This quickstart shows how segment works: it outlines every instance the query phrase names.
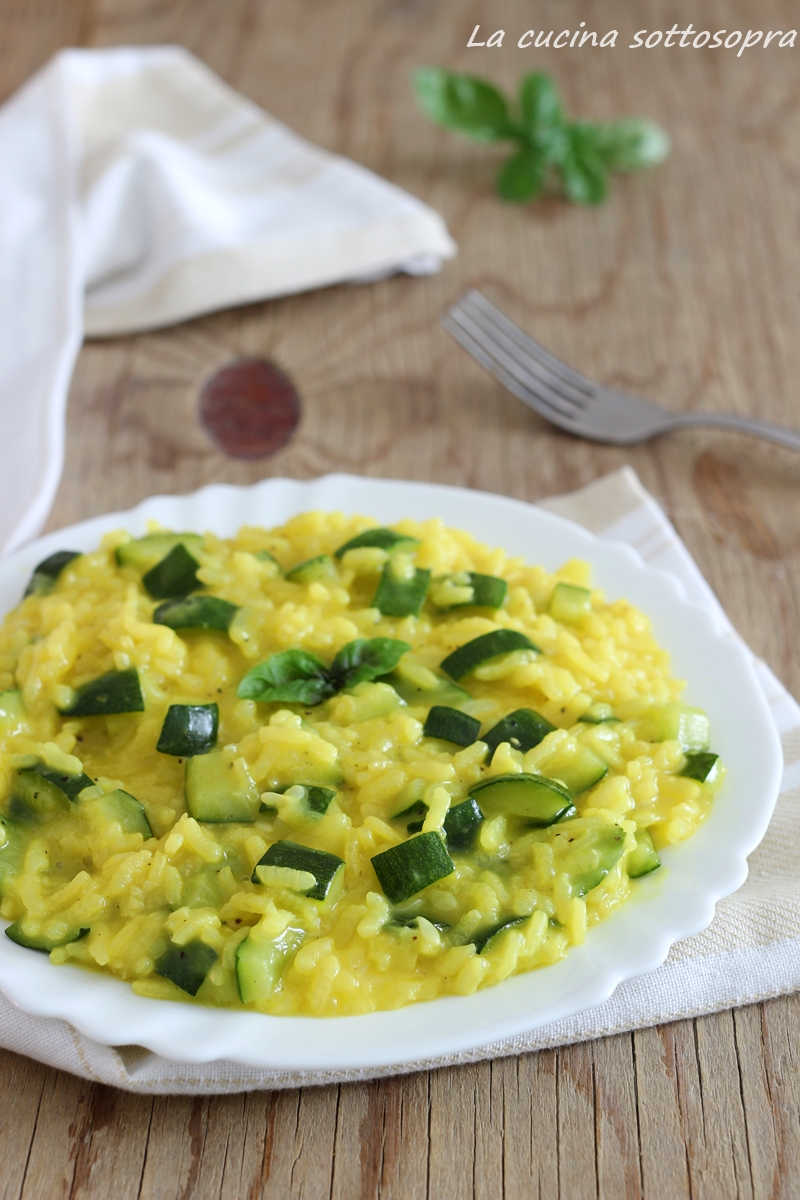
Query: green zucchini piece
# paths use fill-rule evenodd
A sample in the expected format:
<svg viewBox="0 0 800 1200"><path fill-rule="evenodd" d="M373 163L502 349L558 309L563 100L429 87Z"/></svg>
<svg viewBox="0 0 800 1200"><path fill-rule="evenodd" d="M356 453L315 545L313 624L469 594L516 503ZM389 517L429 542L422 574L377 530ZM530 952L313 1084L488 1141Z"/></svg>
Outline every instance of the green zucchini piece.
<svg viewBox="0 0 800 1200"><path fill-rule="evenodd" d="M76 690L75 698L70 706L58 710L64 716L83 716L106 715L144 711L144 700L136 668L129 668L122 671L111 671L85 684Z"/></svg>
<svg viewBox="0 0 800 1200"><path fill-rule="evenodd" d="M524 753L538 745L549 734L557 728L542 716L531 709L519 709L507 715L481 738L488 746L487 762L490 763L498 746L504 742L508 742L515 749Z"/></svg>
<svg viewBox="0 0 800 1200"><path fill-rule="evenodd" d="M304 788L303 806L310 817L317 818L325 815L337 794L336 790L316 785L300 785Z"/></svg>
<svg viewBox="0 0 800 1200"><path fill-rule="evenodd" d="M19 689L0 692L0 721L7 727L6 732L15 732L25 720L26 714L22 693Z"/></svg>
<svg viewBox="0 0 800 1200"><path fill-rule="evenodd" d="M15 772L12 778L9 806L12 815L23 820L43 821L59 812L68 809L70 802L76 801L83 790L93 786L91 778L83 772L73 773L58 770L38 759L32 758L27 760L28 764Z"/></svg>
<svg viewBox="0 0 800 1200"><path fill-rule="evenodd" d="M327 900L343 880L344 868L344 860L331 853L311 848L286 840L273 843L255 866L252 877L252 883L264 883L258 870L263 867L280 867L309 874L314 877L314 883L303 893L310 898L322 901Z"/></svg>
<svg viewBox="0 0 800 1200"><path fill-rule="evenodd" d="M305 815L312 819L316 819L324 815L327 811L331 802L337 794L336 790L317 785L301 784L292 784L275 789L282 794L288 791L290 787L301 787L304 794L300 803ZM278 810L273 806L267 805L262 802L260 806L260 812L264 813L268 812L276 814Z"/></svg>
<svg viewBox="0 0 800 1200"><path fill-rule="evenodd" d="M401 663L399 667L389 674L379 677L379 682L389 683L408 706L427 706L435 704L455 708L461 708L472 699L470 694L448 678L428 671L416 672L408 669L407 664ZM427 685L432 680L431 686Z"/></svg>
<svg viewBox="0 0 800 1200"><path fill-rule="evenodd" d="M202 586L196 573L200 566L199 562L190 554L182 543L178 543L163 559L142 576L142 582L149 594L155 599L167 599L185 596Z"/></svg>
<svg viewBox="0 0 800 1200"><path fill-rule="evenodd" d="M478 954L482 954L487 949L491 948L491 944L504 932L514 927L517 927L524 923L528 918L527 916L520 916L500 922L482 931L472 939Z"/></svg>
<svg viewBox="0 0 800 1200"><path fill-rule="evenodd" d="M304 789L304 806L310 816L319 817L325 815L336 794L336 790L314 785L301 785Z"/></svg>
<svg viewBox="0 0 800 1200"><path fill-rule="evenodd" d="M0 815L0 896L6 880L16 877L21 871L28 839L26 830L14 821L4 815Z"/></svg>
<svg viewBox="0 0 800 1200"><path fill-rule="evenodd" d="M222 890L218 878L218 871L211 867L206 867L199 870L187 878L183 885L181 896L181 905L192 909L208 907L218 910L222 907L224 900Z"/></svg>
<svg viewBox="0 0 800 1200"><path fill-rule="evenodd" d="M560 581L555 587L549 603L549 615L555 620L564 624L578 624L591 614L591 591L586 588Z"/></svg>
<svg viewBox="0 0 800 1200"><path fill-rule="evenodd" d="M462 645L443 660L439 666L452 678L457 681L484 663L494 659L519 650L531 650L537 653L542 652L527 636L516 630L503 628L482 635Z"/></svg>
<svg viewBox="0 0 800 1200"><path fill-rule="evenodd" d="M456 709L445 706L437 705L430 708L423 730L423 736L437 738L465 747L473 744L478 737L481 723L478 719Z"/></svg>
<svg viewBox="0 0 800 1200"><path fill-rule="evenodd" d="M260 801L258 788L242 764L235 761L227 754L219 750L212 750L207 753L187 759L185 769L185 798L189 813L195 820L211 823L248 823L254 821L258 813Z"/></svg>
<svg viewBox="0 0 800 1200"><path fill-rule="evenodd" d="M217 951L201 941L193 941L180 946L171 941L165 952L156 964L156 973L190 995L195 996L218 957Z"/></svg>
<svg viewBox="0 0 800 1200"><path fill-rule="evenodd" d="M140 833L146 841L154 835L142 804L128 792L121 789L117 789L109 793L91 799L83 803L91 806L103 814L108 821L119 824L124 833Z"/></svg>
<svg viewBox="0 0 800 1200"><path fill-rule="evenodd" d="M177 631L184 630L216 630L228 633L232 621L239 609L237 605L217 597L202 595L195 595L177 599L169 600L156 607L152 618L154 623L167 626Z"/></svg>
<svg viewBox="0 0 800 1200"><path fill-rule="evenodd" d="M131 540L117 547L115 553L116 562L122 566L130 565L144 573L164 559L176 545L182 545L190 554L198 551L202 544L202 536L194 533L175 533L161 532L146 535L140 538Z"/></svg>
<svg viewBox="0 0 800 1200"><path fill-rule="evenodd" d="M476 836L484 819L483 814L477 803L472 797L449 809L443 825L448 851L469 851L474 845Z"/></svg>
<svg viewBox="0 0 800 1200"><path fill-rule="evenodd" d="M470 585L473 589L472 606L496 610L502 606L507 595L508 587L507 581L499 577L479 573L469 572Z"/></svg>
<svg viewBox="0 0 800 1200"><path fill-rule="evenodd" d="M408 616L418 616L424 602L431 575L431 570L417 568L409 579L399 577L394 571L394 564L391 559L384 567L371 605L385 615L401 617Z"/></svg>
<svg viewBox="0 0 800 1200"><path fill-rule="evenodd" d="M581 722L591 724L619 723L619 719L614 714L610 705L600 702L596 702L577 719Z"/></svg>
<svg viewBox="0 0 800 1200"><path fill-rule="evenodd" d="M26 822L44 822L59 812L68 810L70 802L63 789L51 781L44 778L34 769L23 769L15 772L12 779L9 801L9 811L12 818Z"/></svg>
<svg viewBox="0 0 800 1200"><path fill-rule="evenodd" d="M401 550L410 551L419 544L419 540L391 529L380 527L376 527L367 530L349 540L334 551L334 558L340 559L347 551L364 547L381 549L391 553Z"/></svg>
<svg viewBox="0 0 800 1200"><path fill-rule="evenodd" d="M571 875L573 894L583 896L598 886L619 860L624 848L625 832L617 825L584 831L577 836L564 863L564 868Z"/></svg>
<svg viewBox="0 0 800 1200"><path fill-rule="evenodd" d="M260 561L273 563L280 570L280 566L272 553L268 549L263 549L255 553L255 558Z"/></svg>
<svg viewBox="0 0 800 1200"><path fill-rule="evenodd" d="M647 715L640 722L641 736L646 740L657 742L677 739L685 753L697 751L707 751L709 747L710 725L708 718L702 709L691 707L679 701L674 701Z"/></svg>
<svg viewBox="0 0 800 1200"><path fill-rule="evenodd" d="M537 826L544 827L551 825L567 816L573 809L571 793L557 781L538 775L522 773L501 775L482 781L471 789L471 798L476 798L482 812L487 816L503 814L522 817Z"/></svg>
<svg viewBox="0 0 800 1200"><path fill-rule="evenodd" d="M579 743L569 747L569 751L560 756L554 756L548 759L546 767L548 777L557 779L574 795L578 795L593 786L608 774L608 764L590 748Z"/></svg>
<svg viewBox="0 0 800 1200"><path fill-rule="evenodd" d="M719 756L711 752L706 751L690 752L686 754L686 762L679 775L702 782L709 783L714 782L718 776L720 767Z"/></svg>
<svg viewBox="0 0 800 1200"><path fill-rule="evenodd" d="M646 830L636 831L636 848L629 853L626 859L627 874L631 878L638 878L650 873L661 866L661 859L654 845L651 834Z"/></svg>
<svg viewBox="0 0 800 1200"><path fill-rule="evenodd" d="M24 769L35 773L42 779L60 789L69 801L75 801L84 789L93 785L94 781L83 772L75 773L60 771L40 760L35 759Z"/></svg>
<svg viewBox="0 0 800 1200"><path fill-rule="evenodd" d="M287 581L305 585L315 582L330 583L338 579L338 573L333 559L328 555L323 554L311 558L300 563L286 572L285 577Z"/></svg>
<svg viewBox="0 0 800 1200"><path fill-rule="evenodd" d="M427 805L420 799L419 799L403 810L395 814L391 819L401 821L406 823L406 830L408 834L412 834L421 832L428 809Z"/></svg>
<svg viewBox="0 0 800 1200"><path fill-rule="evenodd" d="M25 918L8 926L5 930L6 936L15 943L23 947L47 953L58 947L80 940L90 932L89 928L68 929L54 936L49 936L41 934L29 934L24 931L24 927L28 922Z"/></svg>
<svg viewBox="0 0 800 1200"><path fill-rule="evenodd" d="M388 899L394 904L403 902L438 880L452 873L455 867L438 832L432 831L411 838L372 857L371 861L381 886Z"/></svg>
<svg viewBox="0 0 800 1200"><path fill-rule="evenodd" d="M401 820L413 817L423 816L428 812L428 807L422 799L417 799L407 807L397 812L391 819L394 820Z"/></svg>
<svg viewBox="0 0 800 1200"><path fill-rule="evenodd" d="M245 1004L267 1000L273 993L290 958L299 948L305 935L302 929L290 926L276 938L267 940L255 940L251 933L238 945L236 953L236 974L240 1000Z"/></svg>
<svg viewBox="0 0 800 1200"><path fill-rule="evenodd" d="M219 719L218 705L213 702L205 705L178 704L170 705L164 720L156 748L161 753L179 757L192 757L206 754L216 745Z"/></svg>
<svg viewBox="0 0 800 1200"><path fill-rule="evenodd" d="M472 572L460 572L434 579L430 591L430 598L434 606L444 611L467 606L487 608L495 610L501 607L506 597L508 586L506 581L498 577ZM447 588L471 589L471 597L450 602L447 598Z"/></svg>
<svg viewBox="0 0 800 1200"><path fill-rule="evenodd" d="M56 552L38 564L35 568L23 594L23 598L33 595L45 595L51 592L59 576L65 567L76 558L81 556L81 552L66 550Z"/></svg>

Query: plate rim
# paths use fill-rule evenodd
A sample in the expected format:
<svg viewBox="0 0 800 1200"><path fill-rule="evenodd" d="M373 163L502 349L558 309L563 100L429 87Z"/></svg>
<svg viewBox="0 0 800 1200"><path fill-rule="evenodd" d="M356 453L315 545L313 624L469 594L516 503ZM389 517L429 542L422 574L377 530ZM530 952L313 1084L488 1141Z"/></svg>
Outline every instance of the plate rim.
<svg viewBox="0 0 800 1200"><path fill-rule="evenodd" d="M155 510L188 508L212 513L234 508L248 496L267 497L274 492L299 498L327 490L363 495L368 512L370 492L389 503L398 497L448 497L466 507L502 505L523 520L539 521L564 535L623 563L643 578L658 579L678 608L693 614L690 620L704 625L707 636L746 677L772 743L760 819L752 818L748 838L740 838L713 888L691 889L696 912L681 911L678 929L648 930L648 942L612 966L599 964L552 1013L534 1014L524 1004L525 985L543 972L526 972L468 997L446 997L385 1012L335 1018L333 1029L347 1031L346 1043L355 1022L357 1043L320 1056L313 1031L330 1028L333 1018L283 1017L139 997L126 983L109 976L68 965L54 966L46 956L33 955L4 938L0 939L0 990L19 1008L31 1015L65 1020L94 1041L107 1046L136 1044L175 1062L231 1061L263 1069L317 1072L384 1068L423 1069L427 1061L473 1051L492 1043L516 1037L604 1002L621 982L658 968L675 942L707 928L717 901L738 888L747 876L747 857L763 838L777 799L783 763L780 739L757 677L751 651L720 629L712 612L688 599L679 577L646 563L631 545L602 537L560 515L511 497L438 483L384 479L334 473L303 481L274 476L250 485L212 483L187 494L154 494L128 509L100 515L47 534L0 560L0 594L16 571L24 584L25 572L71 534L83 542L82 550L96 544L101 532L124 525L140 529ZM498 994L519 993L513 1012L490 1024L459 1020L474 999ZM445 1031L415 1038L409 1053L407 1035L435 1007ZM581 946L546 971L569 975L572 959L586 948ZM664 880L641 880L642 897L663 890ZM613 925L619 912L593 929L592 937ZM708 822L679 849L693 846L708 827ZM302 1047L310 1038L313 1046L310 1054ZM427 516L439 515L428 503ZM397 1034L406 1039L397 1051ZM297 512L316 507L306 502ZM539 561L533 551L527 561ZM267 523L263 512L255 519Z"/></svg>

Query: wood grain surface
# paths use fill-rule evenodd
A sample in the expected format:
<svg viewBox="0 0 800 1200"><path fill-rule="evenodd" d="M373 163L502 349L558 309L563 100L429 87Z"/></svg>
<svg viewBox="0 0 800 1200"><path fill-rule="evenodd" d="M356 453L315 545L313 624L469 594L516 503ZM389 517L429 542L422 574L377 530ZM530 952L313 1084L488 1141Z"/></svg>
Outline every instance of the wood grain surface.
<svg viewBox="0 0 800 1200"><path fill-rule="evenodd" d="M799 23L796 0L704 0L649 0L458 0L0 0L0 97L5 97L62 45L183 42L237 88L311 140L363 163L439 208L460 246L459 256L435 277L329 289L223 313L155 333L85 345L70 394L66 470L49 525L52 529L161 491L187 491L214 480L246 483L275 473L304 478L331 470L460 484L532 500L576 487L628 461L661 501L743 635L797 696L800 692L800 457L735 436L688 430L627 451L581 443L547 426L484 374L437 324L442 310L466 285L478 286L548 347L591 375L677 408L731 410L800 426L796 389L800 373L800 97L796 49L628 51L633 30L671 27L785 29ZM800 1000L790 998L554 1051L369 1084L214 1098L141 1098L94 1085L0 1051L1 1196L11 1198L328 1198L631 1198L800 1197ZM503 206L490 189L496 152L431 128L417 113L408 87L409 70L430 62L481 72L510 87L526 69L553 70L573 112L597 118L642 111L669 128L675 152L657 173L619 179L605 208L584 211L552 200L526 209ZM248 462L224 456L197 421L199 392L216 369L248 355L270 358L295 381L304 409L291 442L271 458ZM527 27L576 29L581 19L597 30L620 29L616 50L522 51L515 40ZM508 30L503 50L466 50L468 34L475 24Z"/></svg>

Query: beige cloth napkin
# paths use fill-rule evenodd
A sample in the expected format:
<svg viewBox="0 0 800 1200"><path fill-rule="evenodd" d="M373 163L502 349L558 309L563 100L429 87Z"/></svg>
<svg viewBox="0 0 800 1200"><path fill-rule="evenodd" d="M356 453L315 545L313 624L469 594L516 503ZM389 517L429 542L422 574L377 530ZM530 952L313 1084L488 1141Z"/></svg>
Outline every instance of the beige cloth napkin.
<svg viewBox="0 0 800 1200"><path fill-rule="evenodd" d="M396 272L430 274L457 251L441 216L416 198L355 163L313 146L234 90L181 46L150 46L61 51L0 108L0 553L14 549L39 533L55 496L62 468L65 408L70 377L83 336L111 336L156 328L219 309L342 282L364 282Z"/></svg>
<svg viewBox="0 0 800 1200"><path fill-rule="evenodd" d="M617 1033L757 1001L800 989L800 708L761 661L756 670L783 740L785 771L778 804L766 837L751 857L749 879L737 893L719 902L713 923L703 932L676 944L659 970L622 983L607 1002L532 1032L463 1053L408 1064L402 1069L291 1072L250 1068L231 1062L189 1064L172 1062L138 1047L107 1047L91 1042L62 1021L25 1015L0 995L0 1045L80 1076L136 1092L159 1094L215 1094L359 1080L516 1054ZM691 600L712 611L721 629L732 632L727 618L667 518L630 469L625 468L573 494L546 502L543 506L586 527L603 537L632 545L648 563L677 575Z"/></svg>

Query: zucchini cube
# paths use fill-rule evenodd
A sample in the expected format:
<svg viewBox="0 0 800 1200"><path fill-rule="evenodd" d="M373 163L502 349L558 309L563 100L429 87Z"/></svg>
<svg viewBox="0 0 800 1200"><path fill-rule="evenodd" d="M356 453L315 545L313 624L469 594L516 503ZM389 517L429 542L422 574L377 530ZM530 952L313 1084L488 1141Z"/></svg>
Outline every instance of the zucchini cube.
<svg viewBox="0 0 800 1200"><path fill-rule="evenodd" d="M64 716L83 716L106 715L144 711L144 701L136 667L120 671L110 671L76 689L74 701L67 707L58 710Z"/></svg>
<svg viewBox="0 0 800 1200"><path fill-rule="evenodd" d="M371 862L385 895L394 904L403 902L438 880L447 876L455 870L455 866L448 853L441 837L437 832L431 831L413 837L372 857Z"/></svg>
<svg viewBox="0 0 800 1200"><path fill-rule="evenodd" d="M367 530L355 536L339 547L334 553L334 558L339 559L349 550L367 547L372 548L378 548L388 552L405 551L410 551L419 544L419 540L391 529L383 527L376 527Z"/></svg>
<svg viewBox="0 0 800 1200"><path fill-rule="evenodd" d="M711 783L715 781L719 773L719 756L714 753L706 751L686 753L686 762L680 773L682 776L706 783Z"/></svg>
<svg viewBox="0 0 800 1200"><path fill-rule="evenodd" d="M484 817L476 801L471 798L450 809L445 819L443 828L446 836L448 849L452 851L463 851L470 850L473 846Z"/></svg>
<svg viewBox="0 0 800 1200"><path fill-rule="evenodd" d="M196 573L200 566L199 562L193 557L182 543L177 543L163 559L142 576L142 582L149 594L155 599L166 599L185 596L194 591L201 586Z"/></svg>
<svg viewBox="0 0 800 1200"><path fill-rule="evenodd" d="M193 941L180 946L171 941L165 952L156 964L156 973L190 995L195 996L218 957L217 951L201 941Z"/></svg>
<svg viewBox="0 0 800 1200"><path fill-rule="evenodd" d="M580 623L591 614L591 591L586 588L560 581L555 587L549 603L549 615L555 620L563 624L575 625Z"/></svg>
<svg viewBox="0 0 800 1200"><path fill-rule="evenodd" d="M489 749L486 761L490 763L498 746L504 742L510 743L513 748L524 753L540 744L549 733L557 728L545 718L531 709L519 709L507 715L483 736L481 740L485 742Z"/></svg>
<svg viewBox="0 0 800 1200"><path fill-rule="evenodd" d="M38 564L35 568L23 595L23 599L30 595L45 595L52 591L59 576L65 567L77 557L80 557L80 552L67 550L56 552Z"/></svg>
<svg viewBox="0 0 800 1200"><path fill-rule="evenodd" d="M480 731L480 720L456 709L441 705L434 705L429 711L423 730L423 736L441 739L465 747L473 744L477 738Z"/></svg>
<svg viewBox="0 0 800 1200"><path fill-rule="evenodd" d="M195 595L165 601L154 610L152 623L165 625L176 631L185 630L216 630L228 633L233 618L238 610L238 606L219 597Z"/></svg>
<svg viewBox="0 0 800 1200"><path fill-rule="evenodd" d="M540 654L540 648L525 635L517 630L501 628L482 635L464 644L443 659L440 665L442 670L454 680L458 681L484 663L519 650L530 650Z"/></svg>
<svg viewBox="0 0 800 1200"><path fill-rule="evenodd" d="M399 617L419 615L429 585L431 574L430 570L416 568L409 579L400 578L394 573L391 559L384 567L371 606L377 608L382 614Z"/></svg>
<svg viewBox="0 0 800 1200"><path fill-rule="evenodd" d="M344 860L333 854L285 840L273 843L255 866L252 877L252 882L257 883L265 882L260 873L261 868L277 867L312 876L314 881L306 888L302 888L302 892L310 898L321 901L335 898L335 893L343 881L344 867Z"/></svg>
<svg viewBox="0 0 800 1200"><path fill-rule="evenodd" d="M216 702L204 705L175 704L169 706L156 747L160 753L180 757L192 757L205 754L214 748L217 740L219 714Z"/></svg>

